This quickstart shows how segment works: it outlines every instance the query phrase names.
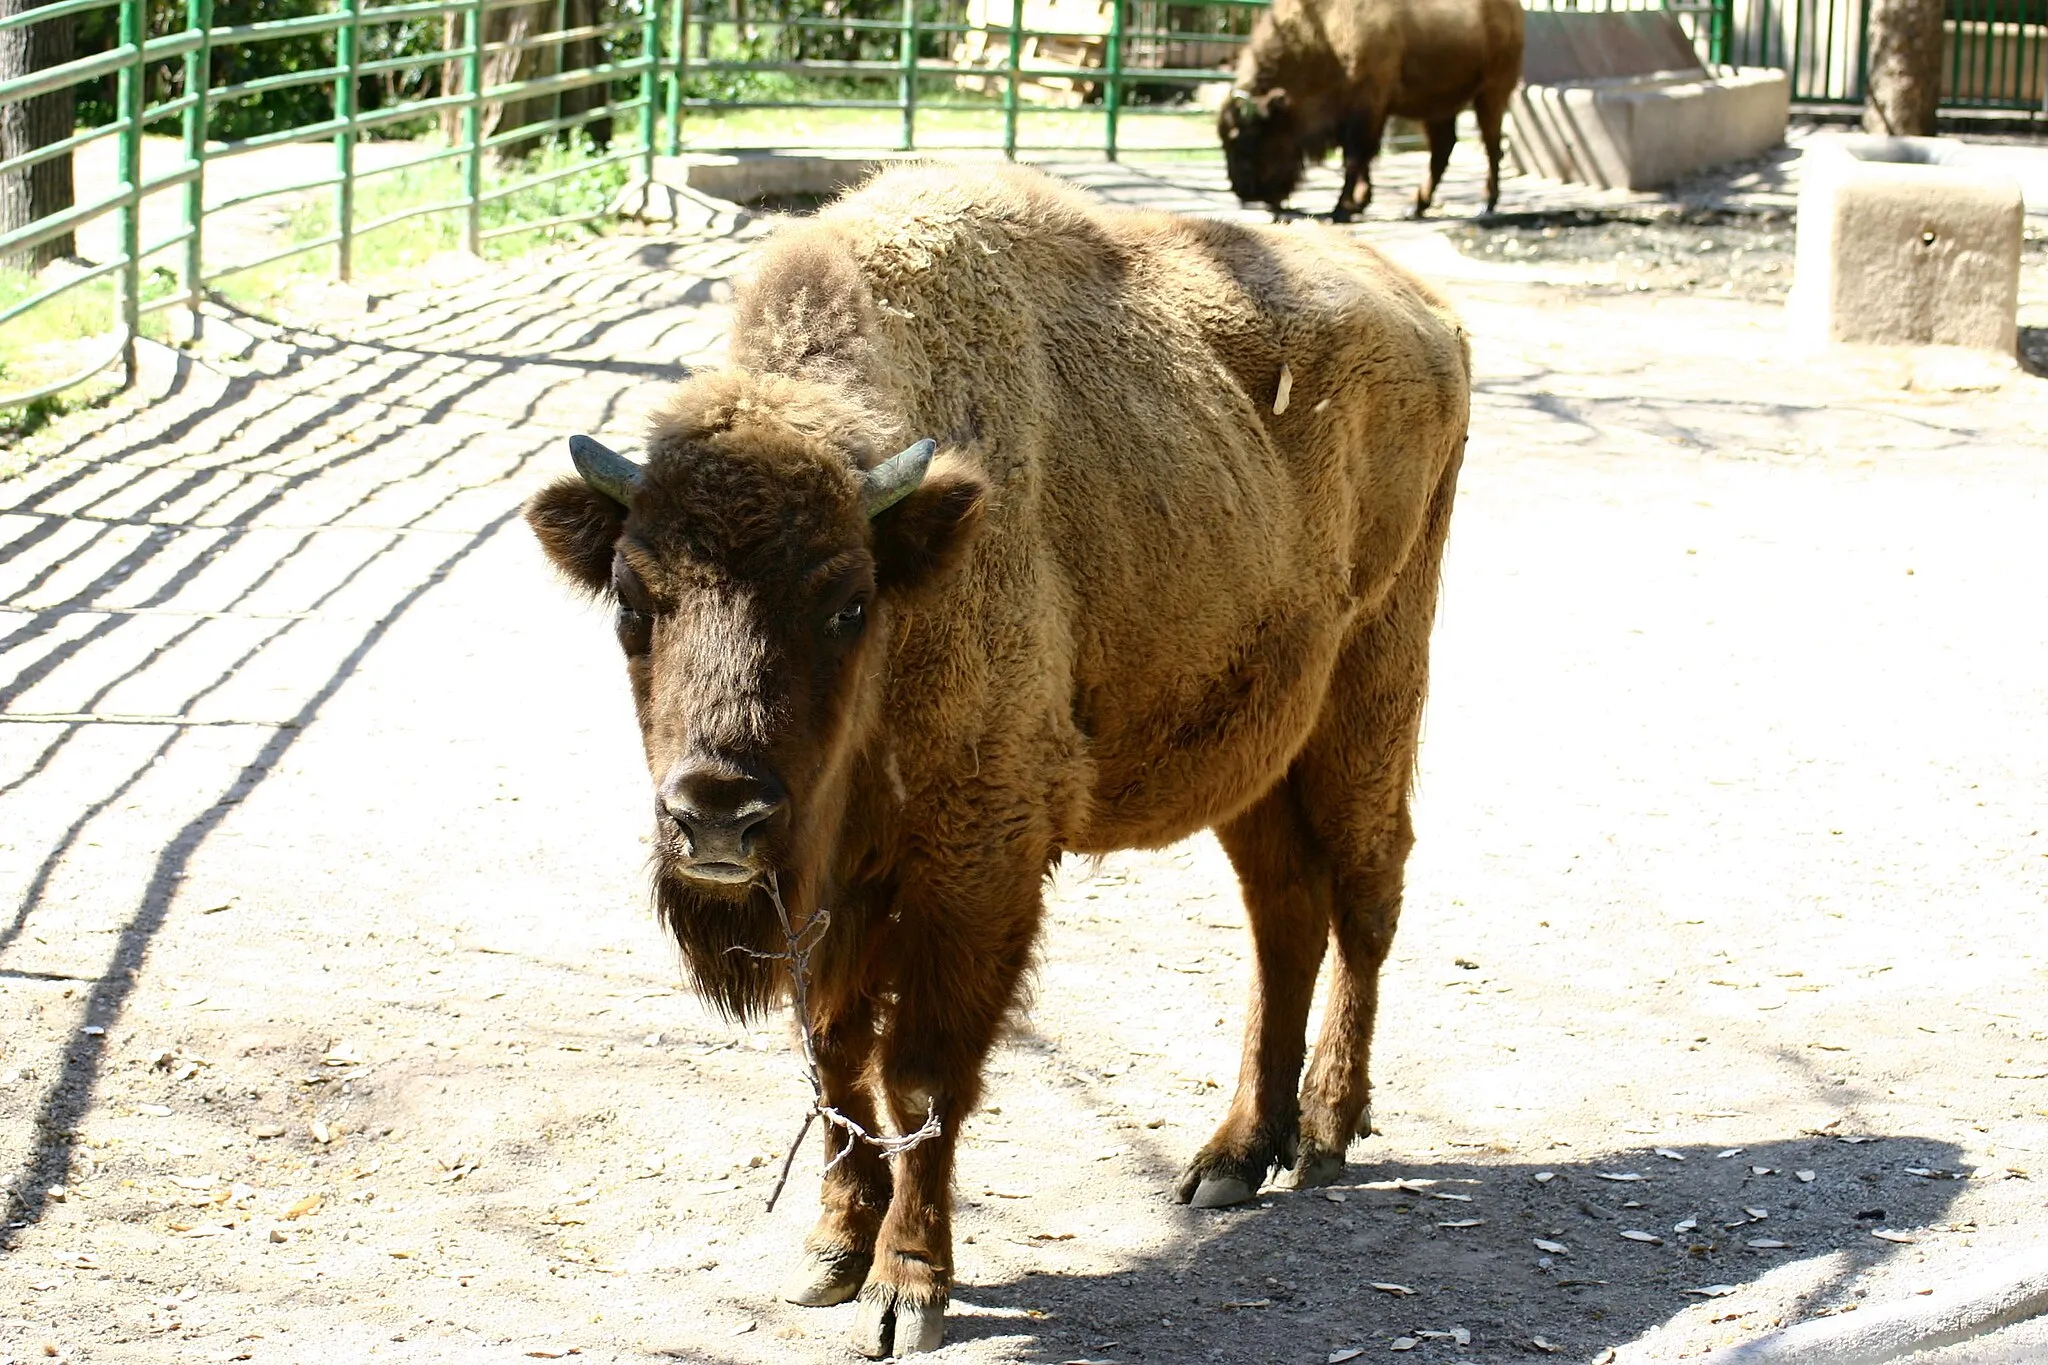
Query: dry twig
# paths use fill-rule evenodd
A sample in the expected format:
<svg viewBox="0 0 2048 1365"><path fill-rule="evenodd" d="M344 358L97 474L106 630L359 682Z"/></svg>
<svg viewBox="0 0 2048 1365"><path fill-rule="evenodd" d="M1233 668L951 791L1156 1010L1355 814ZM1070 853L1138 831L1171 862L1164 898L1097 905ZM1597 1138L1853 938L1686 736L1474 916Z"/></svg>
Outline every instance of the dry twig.
<svg viewBox="0 0 2048 1365"><path fill-rule="evenodd" d="M788 963L792 982L792 1002L806 1071L813 1093L812 1103L785 1156L777 1181L767 1201L767 1211L773 1210L787 1182L795 1157L814 1121L821 1119L845 1133L845 1143L824 1167L828 1173L852 1151L856 1142L864 1142L878 1149L886 1157L894 1157L940 1134L941 1128L933 1100L929 1102L925 1122L913 1132L894 1138L869 1133L863 1126L826 1103L812 1029L808 1000L811 955L830 923L829 911L820 906L800 930L795 927L780 893L777 878L771 872L766 884L787 947L783 953L756 954Z"/></svg>

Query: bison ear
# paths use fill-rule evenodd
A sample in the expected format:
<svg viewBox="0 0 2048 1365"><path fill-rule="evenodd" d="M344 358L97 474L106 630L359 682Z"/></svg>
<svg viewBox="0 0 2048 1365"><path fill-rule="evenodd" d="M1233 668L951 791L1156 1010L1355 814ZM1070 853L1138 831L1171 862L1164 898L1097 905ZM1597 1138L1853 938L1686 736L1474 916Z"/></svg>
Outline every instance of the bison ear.
<svg viewBox="0 0 2048 1365"><path fill-rule="evenodd" d="M1289 107L1287 93L1284 88L1276 88L1256 98L1262 113L1268 117L1287 114Z"/></svg>
<svg viewBox="0 0 2048 1365"><path fill-rule="evenodd" d="M931 470L914 492L873 519L877 585L883 592L915 593L942 580L963 559L981 523L990 489L982 473L961 463L946 460Z"/></svg>
<svg viewBox="0 0 2048 1365"><path fill-rule="evenodd" d="M615 547L625 520L625 508L576 477L557 480L529 499L523 513L547 557L564 576L587 593L600 596L609 590Z"/></svg>

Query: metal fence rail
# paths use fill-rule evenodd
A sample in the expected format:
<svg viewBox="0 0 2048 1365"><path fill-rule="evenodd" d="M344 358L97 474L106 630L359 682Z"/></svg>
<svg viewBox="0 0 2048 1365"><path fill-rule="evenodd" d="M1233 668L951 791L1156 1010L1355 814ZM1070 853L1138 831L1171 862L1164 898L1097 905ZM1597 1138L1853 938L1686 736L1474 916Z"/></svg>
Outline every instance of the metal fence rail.
<svg viewBox="0 0 2048 1365"><path fill-rule="evenodd" d="M181 27L147 33L148 0L58 0L0 20L0 29L114 11L119 38L107 49L0 84L0 105L63 90L110 91L110 119L0 164L3 174L114 141L118 170L113 189L0 235L0 263L112 214L119 245L103 259L0 307L0 328L94 281L113 280L115 299L107 343L75 372L0 399L13 408L82 383L117 363L132 381L143 316L173 306L197 310L210 285L289 256L332 247L336 275L348 279L363 236L429 214L460 214L462 245L475 252L494 237L586 220L597 210L487 228L487 205L613 164L632 163L650 180L656 151L753 146L988 150L1010 156L1047 149L1215 153L1211 109L1265 0L839 0L830 18L807 12L804 0L305 0L319 12L217 26L211 0L185 0ZM1675 12L1707 63L1780 66L1791 72L1795 102L1853 104L1864 97L1869 0L1523 0L1531 8L1589 10L1660 8ZM1993 110L2043 119L2048 88L2048 0L1947 0L1944 110ZM207 224L223 211L258 200L323 191L332 194L332 230L243 261L210 259ZM494 153L600 124L629 130L604 153L562 168L489 180L485 163ZM208 166L285 144L324 149L300 177L208 202ZM446 162L460 166L460 191L363 219L359 192L373 177ZM275 131L216 141L210 134L239 103L309 89L324 91L324 114ZM216 82L230 55L284 40L319 44L319 64L308 70ZM421 120L441 120L448 145L396 164L364 166L358 156L366 139ZM156 194L178 195L177 228L145 242L142 204ZM181 157L145 173L142 132L176 127ZM492 41L488 17L506 9L552 12L552 21ZM440 25L438 47L395 54L394 25ZM409 77L416 95L362 108L364 82ZM527 51L548 53L546 75L497 81L492 72ZM172 259L174 288L145 301L144 263ZM515 127L487 127L486 110L525 109Z"/></svg>
<svg viewBox="0 0 2048 1365"><path fill-rule="evenodd" d="M545 228L597 215L587 213L487 230L482 226L483 206L537 186L620 162L638 160L649 177L656 150L661 72L658 0L612 23L568 29L557 0L555 27L505 43L484 41L486 15L506 8L533 8L533 0L333 0L330 12L226 26L212 24L212 0L186 0L183 28L153 38L146 33L147 0L62 0L1 19L0 28L14 28L97 11L118 11L118 42L107 50L0 83L0 105L68 89L83 91L113 79L115 115L109 122L0 163L0 173L20 170L108 139L117 140L118 186L112 191L0 234L0 262L16 257L108 215L116 216L118 249L109 257L0 309L0 328L71 291L111 275L117 286L111 342L75 372L26 390L0 394L0 408L25 405L85 382L117 363L132 383L143 315L170 307L198 308L209 285L299 253L332 247L337 277L350 278L356 241L367 233L431 213L462 213L464 245L473 252L494 236ZM208 217L249 202L327 188L334 194L334 230L259 257L225 264L209 263L205 250ZM485 187L485 158L498 148L594 123L637 116L638 139L568 168ZM227 102L309 85L330 87L331 116L278 131L227 141L209 140L210 117ZM330 148L331 169L232 198L206 200L207 168L227 159L286 143ZM369 177L450 160L461 162L462 195L362 222L355 213L357 190ZM308 36L323 41L332 59L323 67L236 83L213 84L214 55L227 49ZM461 137L445 150L390 166L359 168L355 153L367 134L444 112L455 115ZM485 85L486 57L592 39L610 41L608 60L524 80ZM597 108L487 133L482 113L489 107L559 95L589 86L604 87ZM368 110L357 108L360 81L397 68L439 69L451 91ZM439 51L368 62L361 60L365 30L439 19L446 39ZM182 196L180 227L157 240L142 241L142 204L148 196L175 190ZM177 126L184 153L176 165L144 174L141 135L150 126ZM147 302L142 298L144 261L176 252L176 291ZM170 77L179 94L152 102L145 97L151 70Z"/></svg>

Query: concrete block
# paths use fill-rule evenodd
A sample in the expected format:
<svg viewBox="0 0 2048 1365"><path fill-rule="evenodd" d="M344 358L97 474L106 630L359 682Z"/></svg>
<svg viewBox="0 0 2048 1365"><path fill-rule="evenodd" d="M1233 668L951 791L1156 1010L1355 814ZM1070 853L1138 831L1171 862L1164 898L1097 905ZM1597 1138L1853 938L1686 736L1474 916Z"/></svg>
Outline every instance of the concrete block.
<svg viewBox="0 0 2048 1365"><path fill-rule="evenodd" d="M1753 158L1782 143L1789 112L1790 80L1782 70L1740 67L1718 77L1700 72L1672 72L1522 86L1512 101L1514 157L1522 172L1604 188L1653 189L1717 165Z"/></svg>
<svg viewBox="0 0 2048 1365"><path fill-rule="evenodd" d="M1943 162L1955 145L1943 139L1870 138L1833 138L1806 157L1799 205L1794 284L1787 314L1794 337L1811 344L1940 345L2015 354L2017 305L2025 204L2020 184L2008 176Z"/></svg>

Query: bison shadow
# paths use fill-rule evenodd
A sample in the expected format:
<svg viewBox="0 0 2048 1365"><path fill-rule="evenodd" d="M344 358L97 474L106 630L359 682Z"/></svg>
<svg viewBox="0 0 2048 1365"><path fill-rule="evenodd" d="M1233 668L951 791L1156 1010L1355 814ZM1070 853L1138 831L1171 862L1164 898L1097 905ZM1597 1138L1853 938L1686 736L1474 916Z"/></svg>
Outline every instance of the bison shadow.
<svg viewBox="0 0 2048 1365"><path fill-rule="evenodd" d="M1842 1301L1850 1279L1899 1249L1872 1232L1938 1223L1959 1190L1954 1144L1904 1135L1845 1140L1811 1133L1733 1151L1703 1146L1627 1149L1593 1160L1523 1163L1352 1164L1343 1183L1327 1190L1270 1193L1238 1210L1175 1209L1181 1232L1168 1249L1109 1273L1073 1274L1050 1269L1001 1278L977 1277L966 1254L947 1329L951 1342L1003 1340L1021 1359L1142 1361L1319 1359L1349 1346L1384 1352L1400 1336L1418 1336L1417 1362L1528 1353L1536 1336L1578 1360L1631 1340L1694 1304L1713 1303L1747 1335L1769 1328L1778 1314L1740 1291L1777 1267L1808 1261L1813 1271L1797 1302L1802 1313ZM1162 1161L1154 1174L1163 1192L1172 1174ZM1458 1345L1452 1329L1470 1332L1470 1346Z"/></svg>

